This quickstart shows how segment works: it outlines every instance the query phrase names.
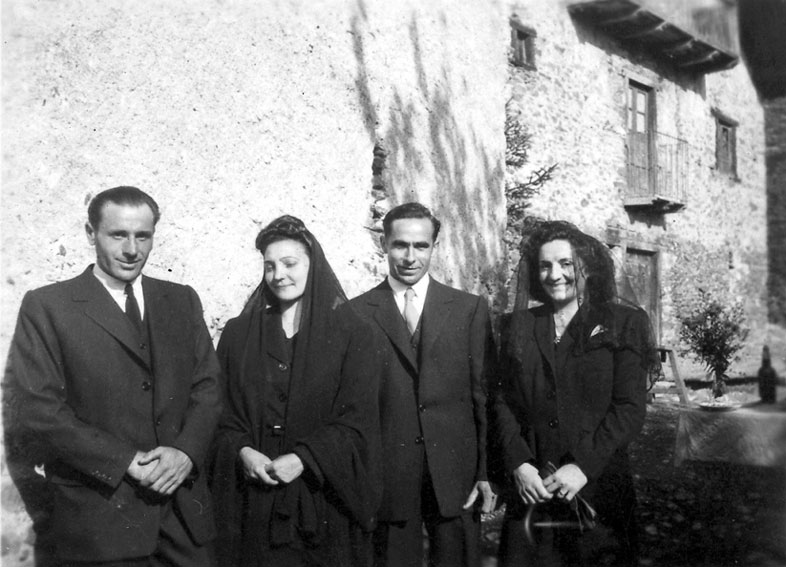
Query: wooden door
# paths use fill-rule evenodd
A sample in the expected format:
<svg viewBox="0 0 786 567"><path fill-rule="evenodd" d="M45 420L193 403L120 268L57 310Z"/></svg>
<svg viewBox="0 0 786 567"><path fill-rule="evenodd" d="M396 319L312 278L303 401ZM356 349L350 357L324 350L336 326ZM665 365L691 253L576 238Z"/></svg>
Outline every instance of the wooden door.
<svg viewBox="0 0 786 567"><path fill-rule="evenodd" d="M660 344L660 293L657 272L657 256L655 252L627 248L625 255L625 271L637 303L646 311L650 318L653 334L656 344Z"/></svg>

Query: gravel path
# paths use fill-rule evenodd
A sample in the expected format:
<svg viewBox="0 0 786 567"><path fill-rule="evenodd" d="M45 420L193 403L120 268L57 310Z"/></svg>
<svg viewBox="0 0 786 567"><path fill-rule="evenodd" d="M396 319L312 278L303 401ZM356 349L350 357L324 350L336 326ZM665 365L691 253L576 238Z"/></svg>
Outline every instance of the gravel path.
<svg viewBox="0 0 786 567"><path fill-rule="evenodd" d="M786 472L767 468L688 462L678 468L674 466L673 455L678 410L675 404L665 402L649 404L644 430L631 450L632 463L639 502L638 514L641 533L642 551L640 565L647 567L667 566L672 567L786 567ZM485 567L495 567L501 513L483 518Z"/></svg>

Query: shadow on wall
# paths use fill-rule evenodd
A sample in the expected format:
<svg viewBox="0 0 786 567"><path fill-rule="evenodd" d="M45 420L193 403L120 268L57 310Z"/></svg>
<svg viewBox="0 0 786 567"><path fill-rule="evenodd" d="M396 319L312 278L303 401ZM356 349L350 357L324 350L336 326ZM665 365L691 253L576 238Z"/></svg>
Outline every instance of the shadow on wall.
<svg viewBox="0 0 786 567"><path fill-rule="evenodd" d="M354 50L357 61L356 92L365 117L366 130L374 145L385 149L386 167L373 192L375 200L372 215L378 221L390 207L416 199L429 205L447 228L442 235L437 269L447 283L472 291L481 291L491 299L495 312L504 307L505 295L503 291L506 269L502 246L505 218L493 218L495 214L504 215L502 187L504 155L490 155L480 140L470 118L463 120L456 102L462 95L453 91L456 83L466 86L466 77L456 77L448 61L443 60L437 73L427 71L417 16L413 13L408 26L413 55L412 67L417 77L416 92L407 92L393 82L387 119L382 121L372 95L364 27L368 20L364 2L358 0L358 15L352 19ZM426 125L428 139L416 138ZM500 136L505 113L500 112ZM424 187L422 180L431 178L429 187ZM371 230L381 230L380 224Z"/></svg>

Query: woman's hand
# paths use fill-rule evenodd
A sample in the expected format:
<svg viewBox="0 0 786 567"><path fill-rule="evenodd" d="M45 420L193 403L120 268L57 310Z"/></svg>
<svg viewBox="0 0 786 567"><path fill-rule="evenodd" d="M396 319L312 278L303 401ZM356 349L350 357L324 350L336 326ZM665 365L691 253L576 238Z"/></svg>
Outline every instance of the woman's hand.
<svg viewBox="0 0 786 567"><path fill-rule="evenodd" d="M524 463L513 471L513 475L519 495L526 504L533 504L543 502L550 500L553 496L545 487L537 468L528 463Z"/></svg>
<svg viewBox="0 0 786 567"><path fill-rule="evenodd" d="M278 480L271 477L266 470L266 466L270 464L271 460L265 455L249 446L245 446L239 451L239 456L243 465L246 477L251 480L256 480L268 485L274 486L278 484Z"/></svg>
<svg viewBox="0 0 786 567"><path fill-rule="evenodd" d="M588 480L586 476L576 464L570 463L560 467L557 471L543 480L543 485L549 493L554 494L559 498L569 501L573 499L578 492L586 485Z"/></svg>
<svg viewBox="0 0 786 567"><path fill-rule="evenodd" d="M298 478L304 472L304 466L302 461L295 453L290 453L278 457L274 460L270 462L265 466L265 470L270 478L287 484Z"/></svg>

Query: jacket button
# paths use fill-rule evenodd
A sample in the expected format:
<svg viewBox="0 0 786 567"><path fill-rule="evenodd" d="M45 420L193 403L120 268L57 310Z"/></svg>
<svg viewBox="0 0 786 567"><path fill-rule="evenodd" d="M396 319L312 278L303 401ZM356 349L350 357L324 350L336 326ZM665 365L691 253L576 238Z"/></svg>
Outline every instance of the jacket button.
<svg viewBox="0 0 786 567"><path fill-rule="evenodd" d="M418 444L423 444L424 440L422 436L418 436L417 438L416 436L415 443Z"/></svg>
<svg viewBox="0 0 786 567"><path fill-rule="evenodd" d="M554 399L556 396L556 392L553 390L549 390L546 395L546 398L549 399Z"/></svg>
<svg viewBox="0 0 786 567"><path fill-rule="evenodd" d="M556 418L549 421L549 426L552 428L556 428L559 424L558 418L557 420Z"/></svg>
<svg viewBox="0 0 786 567"><path fill-rule="evenodd" d="M418 410L421 412L424 412L426 409L424 405L423 404L419 404L418 406Z"/></svg>
<svg viewBox="0 0 786 567"><path fill-rule="evenodd" d="M281 371L286 371L288 367L287 364L283 363L279 363L279 365L278 366Z"/></svg>
<svg viewBox="0 0 786 567"><path fill-rule="evenodd" d="M287 395L283 393L280 393L278 397L279 401L284 402L287 400Z"/></svg>
<svg viewBox="0 0 786 567"><path fill-rule="evenodd" d="M140 343L139 347L141 350L145 350L147 347L146 343Z"/></svg>
<svg viewBox="0 0 786 567"><path fill-rule="evenodd" d="M148 381L144 381L141 386L144 391L148 391L150 390L152 386L150 382Z"/></svg>

